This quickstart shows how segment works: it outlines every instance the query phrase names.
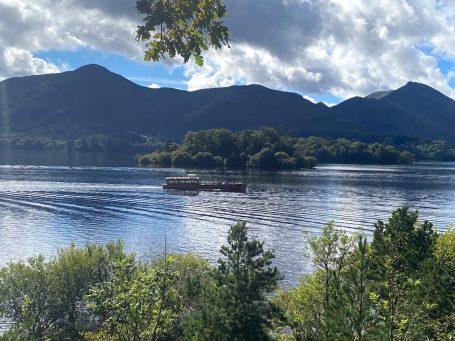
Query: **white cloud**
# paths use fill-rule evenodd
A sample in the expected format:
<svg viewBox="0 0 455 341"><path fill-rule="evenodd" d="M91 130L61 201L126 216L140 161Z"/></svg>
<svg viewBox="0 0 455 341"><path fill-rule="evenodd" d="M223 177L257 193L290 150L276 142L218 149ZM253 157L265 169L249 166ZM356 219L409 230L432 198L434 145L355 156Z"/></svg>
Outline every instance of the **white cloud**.
<svg viewBox="0 0 455 341"><path fill-rule="evenodd" d="M123 54L129 58L137 60L142 60L142 47L134 41L134 32L138 21L134 13L134 1L103 1L45 0L30 1L26 0L0 0L0 58L0 79L16 75L22 75L55 72L64 68L39 58L33 57L33 52L53 50L73 50L83 47ZM125 4L129 3L132 12L124 13L117 12L115 3L124 2L123 8L126 8ZM108 11L109 6L101 6L110 2L115 11ZM86 2L87 7L83 7ZM94 6L98 3L99 7Z"/></svg>
<svg viewBox="0 0 455 341"><path fill-rule="evenodd" d="M306 70L304 66L290 64L273 55L267 50L259 48L253 48L247 44L237 44L230 49L225 48L220 52L211 51L207 53L206 61L203 67L199 67L190 62L185 69L185 75L190 78L187 84L189 89L192 90L209 87L233 85L237 82L250 83L257 83L268 86L273 88L286 89L298 84L301 80L318 83L322 75L318 72L310 72Z"/></svg>
<svg viewBox="0 0 455 341"><path fill-rule="evenodd" d="M157 89L161 87L160 85L156 83L153 83L149 85L146 87L153 89Z"/></svg>
<svg viewBox="0 0 455 341"><path fill-rule="evenodd" d="M370 93L377 90L396 88L411 80L425 83L455 98L455 92L449 85L450 75L442 73L438 66L438 58L443 57L455 63L455 0L348 0L225 0L228 11L227 23L232 33L232 48L206 52L204 68L199 68L191 62L184 66L188 90L245 83L258 83L283 90L295 89L302 93L329 94L342 98ZM54 72L66 67L33 56L33 52L53 50L74 50L82 47L117 53L136 61L142 61L143 48L134 40L134 31L141 20L134 10L135 0L110 1L100 0L0 0L0 79L10 76ZM165 60L170 69L182 60ZM166 84L152 79L149 83Z"/></svg>
<svg viewBox="0 0 455 341"><path fill-rule="evenodd" d="M2 64L9 70L10 76L19 76L23 74L34 74L53 73L60 72L61 68L53 64L42 59L33 57L31 52L13 47L8 47L3 50L3 54L0 58L0 64Z"/></svg>
<svg viewBox="0 0 455 341"><path fill-rule="evenodd" d="M249 0L226 0L229 15L234 16L228 19L233 35L232 49L214 52L210 51L205 55L206 65L200 70L189 64L186 68L189 89L194 89L212 86L220 86L226 82L259 83L279 89L295 88L304 93L328 93L343 98L358 95L366 95L377 90L395 88L403 85L410 80L425 83L455 98L455 92L449 85L448 75L441 72L437 62L439 55L455 61L455 6L447 1L417 0L412 2L401 0L366 1L362 0L290 0L286 1L266 0L261 1ZM424 53L422 47L433 53Z"/></svg>

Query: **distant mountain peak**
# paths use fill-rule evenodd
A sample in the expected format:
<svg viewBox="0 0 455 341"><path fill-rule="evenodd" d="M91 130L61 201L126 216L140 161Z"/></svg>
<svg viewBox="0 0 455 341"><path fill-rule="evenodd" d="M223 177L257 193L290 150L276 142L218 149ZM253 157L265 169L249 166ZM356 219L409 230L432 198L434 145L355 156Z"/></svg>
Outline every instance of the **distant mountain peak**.
<svg viewBox="0 0 455 341"><path fill-rule="evenodd" d="M425 91L429 93L437 93L442 94L441 92L430 86L425 84L413 81L409 81L403 86L396 90L397 91L403 90L418 91Z"/></svg>
<svg viewBox="0 0 455 341"><path fill-rule="evenodd" d="M454 102L451 98L434 88L428 85L418 82L410 81L405 85L392 92L391 96L407 96L414 99L418 102L426 98L438 98L447 102Z"/></svg>
<svg viewBox="0 0 455 341"><path fill-rule="evenodd" d="M64 77L73 81L78 80L84 82L92 84L96 83L100 86L105 86L110 87L114 86L143 87L131 81L119 74L115 73L104 67L100 65L96 64L88 64L78 68L73 71L68 72L64 72L65 76Z"/></svg>
<svg viewBox="0 0 455 341"><path fill-rule="evenodd" d="M97 71L110 72L108 73L112 72L110 71L106 68L100 65L96 64L86 64L88 65L84 65L74 70L74 71L79 72L99 72Z"/></svg>
<svg viewBox="0 0 455 341"><path fill-rule="evenodd" d="M414 90L418 89L427 90L431 90L436 91L435 89L427 85L418 82L412 81L410 81L405 84L405 85L398 89L396 90L405 89L410 89Z"/></svg>
<svg viewBox="0 0 455 341"><path fill-rule="evenodd" d="M428 86L422 83L417 82L413 81L408 81L405 86L423 86L428 87Z"/></svg>

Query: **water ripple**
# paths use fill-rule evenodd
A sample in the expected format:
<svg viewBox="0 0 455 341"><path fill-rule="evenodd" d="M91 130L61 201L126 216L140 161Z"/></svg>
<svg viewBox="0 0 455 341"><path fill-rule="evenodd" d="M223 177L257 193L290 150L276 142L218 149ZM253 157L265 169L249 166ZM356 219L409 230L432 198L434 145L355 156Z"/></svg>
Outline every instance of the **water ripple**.
<svg viewBox="0 0 455 341"><path fill-rule="evenodd" d="M427 163L413 166L386 166L327 165L308 171L270 173L264 172L230 172L223 174L213 171L200 172L202 177L208 181L223 179L248 182L249 188L247 194L227 193L201 193L197 196L162 191L161 184L165 176L185 173L185 170L108 167L18 166L0 166L0 265L39 253L49 256L74 241L79 245L89 242L103 243L110 240L123 239L130 250L143 257L162 251L165 235L171 249L176 252L195 252L215 262L229 226L238 221L247 221L253 237L265 240L267 247L276 249L278 266L287 275L287 283L295 283L300 274L310 271L309 259L305 256L308 235L317 235L330 219L350 233L361 232L371 236L376 220L387 218L392 210L404 204L421 212L422 219L433 220L442 230L455 221L455 163Z"/></svg>

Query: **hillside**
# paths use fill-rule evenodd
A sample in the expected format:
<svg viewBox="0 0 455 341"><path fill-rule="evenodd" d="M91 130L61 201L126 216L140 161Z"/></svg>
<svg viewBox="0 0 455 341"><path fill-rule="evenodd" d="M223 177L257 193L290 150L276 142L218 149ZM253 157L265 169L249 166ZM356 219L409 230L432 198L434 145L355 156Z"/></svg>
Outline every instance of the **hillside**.
<svg viewBox="0 0 455 341"><path fill-rule="evenodd" d="M455 142L455 101L451 99L434 89L426 85L414 82L409 82L398 90L376 92L364 98L356 97L347 100L330 109L337 117L359 124L367 131L373 131L381 135L390 135L407 136L419 138L440 139Z"/></svg>
<svg viewBox="0 0 455 341"><path fill-rule="evenodd" d="M258 85L238 86L216 89L208 89L192 92L177 90L168 88L152 89L140 86L97 65L88 65L73 71L56 74L8 79L0 83L2 116L7 117L11 131L24 131L51 130L70 133L76 135L94 133L115 133L127 130L142 132L149 132L165 136L180 137L188 130L218 127L224 127L234 130L242 128L256 128L263 125L274 126L281 126L285 129L297 129L296 133L305 134L319 133L319 128L315 130L329 114L326 109L315 105L297 94L272 90ZM339 123L339 128L334 121L335 130L343 127L345 123Z"/></svg>
<svg viewBox="0 0 455 341"><path fill-rule="evenodd" d="M76 70L62 73L8 79L0 83L0 94L1 132L19 132L30 134L39 131L51 131L69 136L78 136L86 134L113 134L129 131L148 133L180 139L188 130L197 130L224 127L232 130L253 129L263 126L279 127L287 132L303 136L311 135L337 137L352 137L357 138L402 135L420 138L438 138L455 142L455 132L451 128L455 123L455 101L425 85L411 82L397 90L375 93L365 98L355 97L331 108L320 104L314 104L297 94L269 89L259 85L235 86L202 90L191 92L167 88L151 89L140 86L98 65L87 65Z"/></svg>

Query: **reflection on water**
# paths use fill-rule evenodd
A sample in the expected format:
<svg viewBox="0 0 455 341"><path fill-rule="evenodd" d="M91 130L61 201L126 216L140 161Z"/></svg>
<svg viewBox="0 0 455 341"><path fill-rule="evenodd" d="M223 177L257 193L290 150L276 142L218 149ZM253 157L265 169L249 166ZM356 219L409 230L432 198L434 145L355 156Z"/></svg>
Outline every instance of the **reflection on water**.
<svg viewBox="0 0 455 341"><path fill-rule="evenodd" d="M224 243L228 227L238 221L246 221L250 227L252 236L266 241L266 247L276 249L278 266L286 274L288 283L295 283L299 274L310 271L308 259L304 255L307 235L318 234L322 225L331 220L351 232L360 231L370 235L375 220L387 218L392 210L404 204L420 211L422 218L435 222L441 230L455 221L455 163L430 163L410 166L361 166L329 165L306 171L273 173L261 172L229 172L223 175L215 171L198 172L204 180L215 181L223 178L235 181L248 181L247 194L202 192L196 195L184 195L163 191L161 184L166 176L184 174L185 170L107 167L21 166L0 166L0 265L12 260L23 259L34 254L54 255L58 248L68 246L71 240L82 246L87 241L101 243L120 238L124 240L129 251L135 251L143 258L162 251L165 235L170 249L177 252L194 252L216 262L220 245Z"/></svg>

